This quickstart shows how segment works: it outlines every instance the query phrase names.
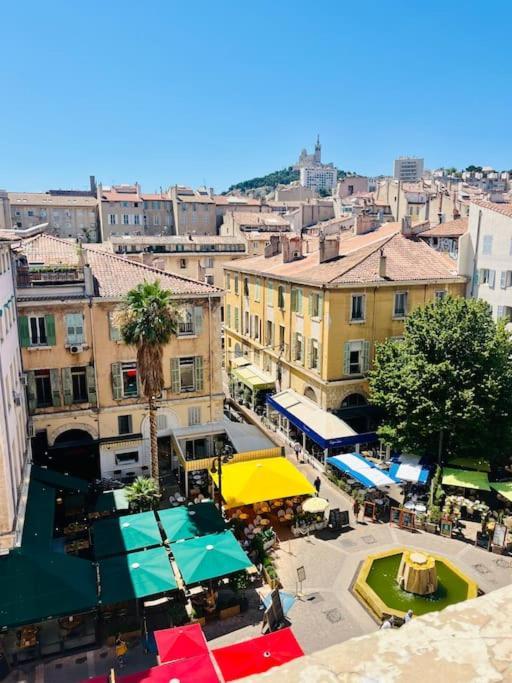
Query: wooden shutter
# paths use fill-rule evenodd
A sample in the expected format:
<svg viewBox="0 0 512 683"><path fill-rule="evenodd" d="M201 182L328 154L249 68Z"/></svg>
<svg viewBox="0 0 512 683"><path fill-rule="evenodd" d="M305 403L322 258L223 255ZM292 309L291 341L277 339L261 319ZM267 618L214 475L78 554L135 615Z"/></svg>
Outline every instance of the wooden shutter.
<svg viewBox="0 0 512 683"><path fill-rule="evenodd" d="M82 313L73 313L65 315L66 339L67 343L71 345L74 344L82 344L84 340L84 322Z"/></svg>
<svg viewBox="0 0 512 683"><path fill-rule="evenodd" d="M297 311L300 315L302 312L302 289L297 289Z"/></svg>
<svg viewBox="0 0 512 683"><path fill-rule="evenodd" d="M231 327L231 305L227 303L226 307L225 324L228 328Z"/></svg>
<svg viewBox="0 0 512 683"><path fill-rule="evenodd" d="M111 341L120 341L121 337L120 328L114 324L113 317L115 312L108 312L109 329L109 333Z"/></svg>
<svg viewBox="0 0 512 683"><path fill-rule="evenodd" d="M302 334L301 337L301 356L300 361L304 366L305 358L305 346L306 340L304 336Z"/></svg>
<svg viewBox="0 0 512 683"><path fill-rule="evenodd" d="M63 399L64 405L71 405L73 402L73 394L72 381L71 368L63 368L61 371L62 379L63 395Z"/></svg>
<svg viewBox="0 0 512 683"><path fill-rule="evenodd" d="M194 360L195 389L195 391L203 391L203 384L204 386L203 377L203 356L197 356Z"/></svg>
<svg viewBox="0 0 512 683"><path fill-rule="evenodd" d="M495 286L495 272L494 270L490 270L489 273L489 286L490 288L494 288Z"/></svg>
<svg viewBox="0 0 512 683"><path fill-rule="evenodd" d="M291 291L291 308L292 312L296 312L297 308L297 290L292 288Z"/></svg>
<svg viewBox="0 0 512 683"><path fill-rule="evenodd" d="M362 345L362 372L368 372L369 368L370 360L370 341L364 341Z"/></svg>
<svg viewBox="0 0 512 683"><path fill-rule="evenodd" d="M92 366L86 366L86 375L87 387L88 399L89 403L93 404L97 404L97 392L96 385L95 368Z"/></svg>
<svg viewBox="0 0 512 683"><path fill-rule="evenodd" d="M320 294L318 296L318 317L321 318L322 318L323 314L323 296L324 295Z"/></svg>
<svg viewBox="0 0 512 683"><path fill-rule="evenodd" d="M344 347L344 375L350 375L350 356L351 346L350 342L345 342Z"/></svg>
<svg viewBox="0 0 512 683"><path fill-rule="evenodd" d="M322 356L321 354L322 350L322 346L320 342L318 342L317 351L318 357L317 368L316 368L319 374L321 375L322 371Z"/></svg>
<svg viewBox="0 0 512 683"><path fill-rule="evenodd" d="M30 412L34 412L37 407L37 397L35 375L34 371L26 371L27 381L27 391L28 407Z"/></svg>
<svg viewBox="0 0 512 683"><path fill-rule="evenodd" d="M175 358L171 358L171 389L172 393L180 393L181 384L180 381L180 374L179 359Z"/></svg>
<svg viewBox="0 0 512 683"><path fill-rule="evenodd" d="M194 331L195 335L201 335L202 331L203 317L203 310L202 306L195 306L193 311L194 319Z"/></svg>
<svg viewBox="0 0 512 683"><path fill-rule="evenodd" d="M308 347L307 358L307 366L308 368L312 368L313 353L313 339L308 339L307 342Z"/></svg>
<svg viewBox="0 0 512 683"><path fill-rule="evenodd" d="M273 307L273 285L272 281L268 281L270 282L267 282L267 295L266 299L267 303L268 306Z"/></svg>
<svg viewBox="0 0 512 683"><path fill-rule="evenodd" d="M507 287L507 275L508 271L501 271L500 278L500 286L503 290L504 289Z"/></svg>
<svg viewBox="0 0 512 683"><path fill-rule="evenodd" d="M314 306L313 301L314 294L312 293L310 293L308 297L308 311L309 317L313 317L313 310Z"/></svg>
<svg viewBox="0 0 512 683"><path fill-rule="evenodd" d="M50 314L44 316L45 322L45 327L47 339L47 346L55 346L56 344L55 324L54 315Z"/></svg>
<svg viewBox="0 0 512 683"><path fill-rule="evenodd" d="M112 379L112 385L113 397L116 401L122 398L122 380L121 363L117 362L118 363L112 363L111 367Z"/></svg>
<svg viewBox="0 0 512 683"><path fill-rule="evenodd" d="M234 312L234 323L235 331L238 332L239 332L239 311L238 307L235 307Z"/></svg>
<svg viewBox="0 0 512 683"><path fill-rule="evenodd" d="M27 316L19 316L18 320L18 324L20 343L21 347L26 348L30 346L30 342L29 321Z"/></svg>
<svg viewBox="0 0 512 683"><path fill-rule="evenodd" d="M58 369L50 369L50 378L52 397L52 405L57 407L61 405L60 377L60 373Z"/></svg>

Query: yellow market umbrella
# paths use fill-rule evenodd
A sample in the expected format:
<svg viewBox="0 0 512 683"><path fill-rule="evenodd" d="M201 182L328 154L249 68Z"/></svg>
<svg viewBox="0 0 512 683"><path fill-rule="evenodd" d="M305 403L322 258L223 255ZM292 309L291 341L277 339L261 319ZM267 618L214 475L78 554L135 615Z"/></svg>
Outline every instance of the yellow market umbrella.
<svg viewBox="0 0 512 683"><path fill-rule="evenodd" d="M326 510L329 505L329 501L323 498L315 497L311 497L302 503L302 508L303 512L312 513L322 513Z"/></svg>

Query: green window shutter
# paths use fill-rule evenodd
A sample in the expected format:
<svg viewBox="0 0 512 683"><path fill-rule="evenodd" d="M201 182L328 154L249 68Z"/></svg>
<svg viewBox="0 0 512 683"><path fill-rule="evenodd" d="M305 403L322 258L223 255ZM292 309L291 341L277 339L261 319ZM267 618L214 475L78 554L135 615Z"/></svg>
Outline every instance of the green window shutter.
<svg viewBox="0 0 512 683"><path fill-rule="evenodd" d="M273 307L273 284L270 280L267 284L267 305L271 307Z"/></svg>
<svg viewBox="0 0 512 683"><path fill-rule="evenodd" d="M305 352L306 340L304 336L301 336L301 356L300 360L303 365L304 365L305 359Z"/></svg>
<svg viewBox="0 0 512 683"><path fill-rule="evenodd" d="M61 371L62 379L63 395L63 399L64 405L72 405L73 401L72 377L70 368L63 368Z"/></svg>
<svg viewBox="0 0 512 683"><path fill-rule="evenodd" d="M318 364L316 369L321 376L322 373L322 347L321 343L318 343Z"/></svg>
<svg viewBox="0 0 512 683"><path fill-rule="evenodd" d="M310 293L308 297L309 306L308 313L309 313L309 317L312 317L313 315L313 300L314 294Z"/></svg>
<svg viewBox="0 0 512 683"><path fill-rule="evenodd" d="M307 366L308 368L312 368L313 353L313 340L308 338L307 343L308 350L307 359Z"/></svg>
<svg viewBox="0 0 512 683"><path fill-rule="evenodd" d="M231 327L231 305L227 303L226 308L225 323L228 328Z"/></svg>
<svg viewBox="0 0 512 683"><path fill-rule="evenodd" d="M197 356L194 360L195 384L195 391L203 391L203 384L204 386L203 377L203 356Z"/></svg>
<svg viewBox="0 0 512 683"><path fill-rule="evenodd" d="M318 317L321 318L322 318L323 314L323 296L321 293L318 298L318 309L319 307L318 313Z"/></svg>
<svg viewBox="0 0 512 683"><path fill-rule="evenodd" d="M34 412L37 406L37 397L35 375L35 371L27 371L27 396L29 411Z"/></svg>
<svg viewBox="0 0 512 683"><path fill-rule="evenodd" d="M114 325L113 316L113 312L108 312L109 329L109 333L111 341L120 341L121 337L120 328Z"/></svg>
<svg viewBox="0 0 512 683"><path fill-rule="evenodd" d="M350 373L350 353L351 347L350 342L345 342L344 347L344 375L349 375Z"/></svg>
<svg viewBox="0 0 512 683"><path fill-rule="evenodd" d="M291 308L292 312L297 312L297 290L292 288L291 293Z"/></svg>
<svg viewBox="0 0 512 683"><path fill-rule="evenodd" d="M93 404L97 404L97 394L96 385L95 368L92 366L87 366L86 370L87 390L89 403Z"/></svg>
<svg viewBox="0 0 512 683"><path fill-rule="evenodd" d="M366 373L369 369L370 357L370 342L368 341L364 341L363 343L362 356L362 371Z"/></svg>
<svg viewBox="0 0 512 683"><path fill-rule="evenodd" d="M203 315L203 310L202 306L194 306L194 331L195 335L199 335L202 333Z"/></svg>
<svg viewBox="0 0 512 683"><path fill-rule="evenodd" d="M116 401L122 398L122 384L121 363L113 363L111 366L112 380L112 385L113 397Z"/></svg>
<svg viewBox="0 0 512 683"><path fill-rule="evenodd" d="M29 322L27 316L19 316L18 321L19 333L20 343L21 347L25 348L30 346Z"/></svg>
<svg viewBox="0 0 512 683"><path fill-rule="evenodd" d="M50 378L52 397L52 405L56 407L61 406L61 402L60 379L60 373L58 369L50 369Z"/></svg>
<svg viewBox="0 0 512 683"><path fill-rule="evenodd" d="M179 393L181 388L180 383L180 374L179 359L173 358L171 360L171 389L172 393Z"/></svg>
<svg viewBox="0 0 512 683"><path fill-rule="evenodd" d="M235 331L238 332L239 332L239 310L237 306L234 311L234 323Z"/></svg>
<svg viewBox="0 0 512 683"><path fill-rule="evenodd" d="M82 313L74 313L70 314L65 314L66 343L72 345L84 343L84 321Z"/></svg>
<svg viewBox="0 0 512 683"><path fill-rule="evenodd" d="M50 314L44 316L45 322L45 326L47 341L48 346L55 346L56 344L55 324L54 315Z"/></svg>

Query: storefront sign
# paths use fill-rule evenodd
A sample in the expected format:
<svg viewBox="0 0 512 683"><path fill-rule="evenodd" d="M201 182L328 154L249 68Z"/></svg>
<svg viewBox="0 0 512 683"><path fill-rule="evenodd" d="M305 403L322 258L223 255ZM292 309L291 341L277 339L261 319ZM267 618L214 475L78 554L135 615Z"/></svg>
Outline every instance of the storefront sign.
<svg viewBox="0 0 512 683"><path fill-rule="evenodd" d="M505 547L506 542L507 528L504 524L500 524L496 523L493 534L492 544L499 547Z"/></svg>

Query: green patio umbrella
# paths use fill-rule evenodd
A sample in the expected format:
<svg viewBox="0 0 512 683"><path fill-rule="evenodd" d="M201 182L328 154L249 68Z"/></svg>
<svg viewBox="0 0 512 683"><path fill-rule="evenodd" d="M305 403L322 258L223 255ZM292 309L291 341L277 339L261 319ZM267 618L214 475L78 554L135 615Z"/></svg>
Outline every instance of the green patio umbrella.
<svg viewBox="0 0 512 683"><path fill-rule="evenodd" d="M223 577L247 568L253 565L230 530L219 534L213 534L177 542L172 545L172 551L181 574L186 585L190 585L211 579Z"/></svg>
<svg viewBox="0 0 512 683"><path fill-rule="evenodd" d="M96 559L141 549L152 547L163 543L154 512L152 511L98 521L93 526L93 534L94 548Z"/></svg>
<svg viewBox="0 0 512 683"><path fill-rule="evenodd" d="M167 539L172 542L224 531L226 526L221 514L213 503L208 502L194 505L177 507L159 511L159 517Z"/></svg>
<svg viewBox="0 0 512 683"><path fill-rule="evenodd" d="M148 550L135 552L106 559L99 562L100 586L100 602L105 605L133 600L174 590L178 587L167 553L164 548L158 547Z"/></svg>
<svg viewBox="0 0 512 683"><path fill-rule="evenodd" d="M445 467L442 474L442 484L448 486L453 486L486 491L490 491L488 477L487 473L477 471L463 470Z"/></svg>

